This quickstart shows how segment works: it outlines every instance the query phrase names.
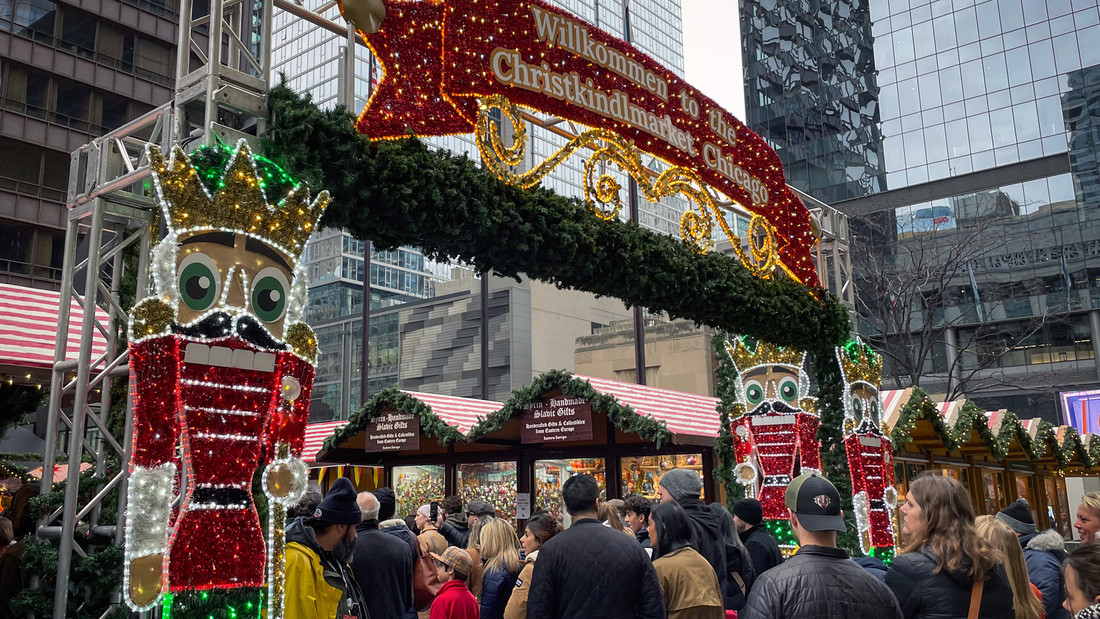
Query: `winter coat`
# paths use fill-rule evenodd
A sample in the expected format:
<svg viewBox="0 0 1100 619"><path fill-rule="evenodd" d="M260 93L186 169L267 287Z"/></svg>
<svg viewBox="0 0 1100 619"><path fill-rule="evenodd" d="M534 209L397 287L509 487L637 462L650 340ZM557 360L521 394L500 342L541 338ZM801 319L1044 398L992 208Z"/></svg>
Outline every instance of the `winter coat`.
<svg viewBox="0 0 1100 619"><path fill-rule="evenodd" d="M411 616L410 611L415 612L413 593L413 563L407 544L396 536L389 535L379 529L376 520L362 522L357 528L358 535L351 564L352 573L362 590L372 592L364 599L372 619L404 619Z"/></svg>
<svg viewBox="0 0 1100 619"><path fill-rule="evenodd" d="M651 544L649 536L648 529L642 529L634 533L636 538L640 544L642 548L651 548Z"/></svg>
<svg viewBox="0 0 1100 619"><path fill-rule="evenodd" d="M886 564L880 560L869 556L864 556L852 559L870 574L879 580L884 582L886 573L888 568Z"/></svg>
<svg viewBox="0 0 1100 619"><path fill-rule="evenodd" d="M543 544L534 568L527 610L527 619L664 619L666 615L663 597L653 565L640 545L616 530L603 526L596 518L582 518L574 521L571 527Z"/></svg>
<svg viewBox="0 0 1100 619"><path fill-rule="evenodd" d="M482 574L480 601L480 612L482 619L503 619L504 613L515 585L519 571L511 572L502 568L485 568Z"/></svg>
<svg viewBox="0 0 1100 619"><path fill-rule="evenodd" d="M458 522L452 520L456 515L450 515L438 530L450 545L465 549L468 545L469 539L471 533L464 516L462 517L461 528Z"/></svg>
<svg viewBox="0 0 1100 619"><path fill-rule="evenodd" d="M848 618L871 619L901 619L902 615L896 600L888 587L850 559L846 551L832 547L808 545L802 547L782 564L765 572L758 578L749 595L747 604L738 615L738 619L782 619L786 618L813 619L841 619Z"/></svg>
<svg viewBox="0 0 1100 619"><path fill-rule="evenodd" d="M777 542L770 532L764 526L755 526L738 535L750 554L755 574L758 577L766 571L782 563L783 558Z"/></svg>
<svg viewBox="0 0 1100 619"><path fill-rule="evenodd" d="M431 605L429 613L429 619L479 619L479 608L476 600L463 581L453 579L443 584Z"/></svg>
<svg viewBox="0 0 1100 619"><path fill-rule="evenodd" d="M424 531L418 537L422 553L434 553L442 555L449 545L447 541L436 529L432 528Z"/></svg>
<svg viewBox="0 0 1100 619"><path fill-rule="evenodd" d="M343 619L347 614L364 619L368 618L360 589L348 567L322 548L317 541L314 531L299 518L295 520L286 528L285 567L285 619Z"/></svg>
<svg viewBox="0 0 1100 619"><path fill-rule="evenodd" d="M905 619L956 619L968 617L973 583L968 574L949 571L945 568L937 573L933 573L937 564L935 556L926 546L917 551L910 552L896 556L887 572L886 583L894 593L900 605ZM1013 594L1002 566L998 565L985 578L980 609L981 619L1014 619Z"/></svg>
<svg viewBox="0 0 1100 619"><path fill-rule="evenodd" d="M402 519L390 519L379 523L379 530L404 541L409 547L410 555L414 563L418 555L418 550L419 544L417 536L407 525Z"/></svg>
<svg viewBox="0 0 1100 619"><path fill-rule="evenodd" d="M1065 586L1062 565L1066 557L1063 539L1059 533L1053 530L1048 530L1041 533L1025 535L1020 537L1030 582L1036 586L1042 594L1043 606L1047 619L1069 619L1069 612L1062 607L1065 596Z"/></svg>
<svg viewBox="0 0 1100 619"><path fill-rule="evenodd" d="M669 619L723 619L725 614L721 592L716 574L708 562L690 546L684 546L654 560L654 565L665 599Z"/></svg>
<svg viewBox="0 0 1100 619"><path fill-rule="evenodd" d="M755 576L752 567L743 565L741 553L728 543L723 532L723 519L729 517L714 511L699 499L688 498L677 501L692 522L697 537L695 546L699 554L703 556L714 569L722 591L724 607L730 610L739 610L745 606L746 598L737 582L731 576L732 571L740 574L747 588L751 587Z"/></svg>
<svg viewBox="0 0 1100 619"><path fill-rule="evenodd" d="M504 619L526 619L527 609L527 603L531 586L531 579L534 569L534 563L540 551L536 549L525 558L524 565L515 581L513 590L507 604L504 615Z"/></svg>

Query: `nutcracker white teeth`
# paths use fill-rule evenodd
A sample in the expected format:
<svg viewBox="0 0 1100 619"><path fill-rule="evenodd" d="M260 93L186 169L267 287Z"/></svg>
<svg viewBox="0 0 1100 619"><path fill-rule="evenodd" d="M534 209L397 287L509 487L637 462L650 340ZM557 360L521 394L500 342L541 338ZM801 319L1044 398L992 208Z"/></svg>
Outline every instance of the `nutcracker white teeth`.
<svg viewBox="0 0 1100 619"><path fill-rule="evenodd" d="M276 166L253 157L243 140L232 152L213 152L229 164L200 172L178 147L168 161L154 145L147 150L157 193L170 233L153 249L156 295L139 301L132 312L130 352L134 399L134 427L125 551L126 602L135 609L148 609L160 602L181 612L188 601L218 596L259 616L266 596L268 618L282 616L282 529L286 506L295 504L305 490L307 469L300 459L317 351L313 332L300 320L306 293L298 258L329 200L324 191L311 204L308 189L293 184ZM251 492L253 475L262 464L264 492L269 496L269 538L266 544ZM286 191L269 202L265 192L280 184ZM172 502L175 495L183 497L177 513L173 514Z"/></svg>

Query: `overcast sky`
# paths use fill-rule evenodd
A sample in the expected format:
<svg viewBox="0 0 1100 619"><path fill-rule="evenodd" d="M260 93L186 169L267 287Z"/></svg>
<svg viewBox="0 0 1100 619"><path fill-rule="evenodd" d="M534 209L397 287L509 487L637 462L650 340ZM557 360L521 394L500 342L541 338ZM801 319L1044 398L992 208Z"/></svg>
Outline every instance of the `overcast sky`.
<svg viewBox="0 0 1100 619"><path fill-rule="evenodd" d="M729 112L744 122L744 91L740 44L738 9L739 0L682 0L685 65L686 78L689 83L719 103Z"/></svg>

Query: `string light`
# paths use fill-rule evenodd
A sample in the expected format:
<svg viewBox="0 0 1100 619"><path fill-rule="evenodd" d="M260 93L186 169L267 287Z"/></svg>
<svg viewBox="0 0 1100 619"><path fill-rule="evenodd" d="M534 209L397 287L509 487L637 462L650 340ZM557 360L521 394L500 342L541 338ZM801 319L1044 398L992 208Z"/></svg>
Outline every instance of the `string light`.
<svg viewBox="0 0 1100 619"><path fill-rule="evenodd" d="M896 516L897 500L893 462L893 445L883 431L879 388L881 379L882 360L860 337L835 350L843 384L842 398L845 414L843 429L844 442L852 487L854 513L862 551L867 554L876 549L892 549L896 543L893 522Z"/></svg>
<svg viewBox="0 0 1100 619"><path fill-rule="evenodd" d="M307 468L300 459L317 351L313 330L299 321L306 295L299 255L329 200L324 191L310 204L309 191L267 162L261 175L256 159L242 140L231 153L197 152L196 159L228 159L228 164L199 172L178 147L168 162L153 145L147 148L154 181L170 232L152 251L157 296L139 301L132 313L130 352L134 391L134 445L125 542L127 602L136 609L148 609L164 594L164 618L175 610L180 616L257 617L263 613L263 589L270 576L283 574L281 545L265 542L250 486L258 466L265 463L262 477L275 519L268 523L269 539L281 539L286 506L297 502L306 489ZM262 269L253 279L240 267L247 249L237 242L231 262L220 264L205 256L203 311L186 325L179 322L181 265L197 252L181 256L180 240L205 231L244 235L279 253L295 266L292 285L282 271L267 277ZM239 276L245 291L264 285L264 276L278 284L278 313L254 301L247 309L228 305L228 285ZM275 206L268 203L265 192L289 187ZM175 521L170 507L173 497L183 495ZM226 283L220 290L208 284L220 275ZM176 470L187 470L187 478L177 479ZM191 291L188 308L198 310ZM282 589L269 589L281 597Z"/></svg>
<svg viewBox="0 0 1100 619"><path fill-rule="evenodd" d="M759 252L776 251L777 265L795 280L812 287L820 286L811 252L815 239L808 210L786 185L780 159L764 140L710 99L635 47L539 0L448 0L390 3L379 31L361 34L381 66L384 74L356 121L358 130L372 139L399 139L412 135L435 136L474 133L479 114L477 98L502 95L519 105L588 126L609 129L641 150L675 166L696 171L700 179L762 218L776 236L775 247L759 247ZM584 36L600 49L592 59L562 44L568 36L547 34L547 21L536 25L536 19L547 19ZM692 237L706 231L699 214L682 219L682 228ZM610 182L592 184L605 196L613 194ZM601 67L601 54L615 55L616 61ZM525 72L531 78L525 80L512 74Z"/></svg>

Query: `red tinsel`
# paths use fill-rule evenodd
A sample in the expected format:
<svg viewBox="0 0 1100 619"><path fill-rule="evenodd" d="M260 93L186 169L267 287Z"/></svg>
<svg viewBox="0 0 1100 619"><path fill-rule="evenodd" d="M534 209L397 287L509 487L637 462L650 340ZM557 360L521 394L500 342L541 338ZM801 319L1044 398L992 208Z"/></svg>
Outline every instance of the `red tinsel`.
<svg viewBox="0 0 1100 619"><path fill-rule="evenodd" d="M535 0L387 0L387 15L378 32L364 35L386 73L356 123L361 132L374 139L402 138L409 133L426 136L473 132L476 118L476 98L496 94L507 96L512 102L589 126L608 128L633 141L636 147L672 163L695 170L709 184L753 212L762 215L777 230L779 255L786 272L807 285L820 285L810 251L816 241L811 229L809 211L786 185L779 156L760 137L710 99L644 53L568 13ZM494 52L499 70L515 74L518 63L544 72L523 88L493 74ZM597 112L594 95L586 98L580 92L601 92L617 102L621 112L613 112L610 103ZM555 20L561 34L551 36L545 26ZM542 39L532 11L542 11Z"/></svg>
<svg viewBox="0 0 1100 619"><path fill-rule="evenodd" d="M248 509L220 510L185 510L180 518L171 546L168 572L170 590L174 591L263 585L266 571L266 548L257 514L250 500Z"/></svg>
<svg viewBox="0 0 1100 619"><path fill-rule="evenodd" d="M815 436L819 422L815 415L802 412L792 415L764 414L755 418L794 417L793 422L753 425L754 416L744 416L734 421L732 427L735 456L738 462L753 462L764 482L756 484L758 498L762 504L764 517L768 519L785 519L787 515L784 499L788 481L799 474L795 469L796 458L802 468L820 469L820 446Z"/></svg>
<svg viewBox="0 0 1100 619"><path fill-rule="evenodd" d="M882 502L887 488L893 487L895 478L892 457L893 448L890 440L877 434L868 432L848 436L844 441L849 465L853 496L864 491L869 500L869 519L871 547L891 547L895 546L890 509Z"/></svg>

